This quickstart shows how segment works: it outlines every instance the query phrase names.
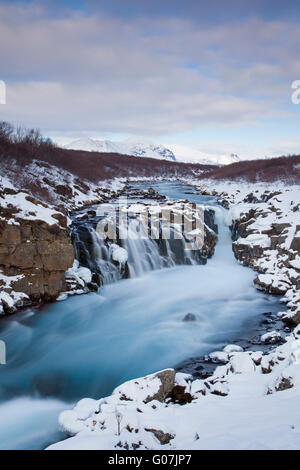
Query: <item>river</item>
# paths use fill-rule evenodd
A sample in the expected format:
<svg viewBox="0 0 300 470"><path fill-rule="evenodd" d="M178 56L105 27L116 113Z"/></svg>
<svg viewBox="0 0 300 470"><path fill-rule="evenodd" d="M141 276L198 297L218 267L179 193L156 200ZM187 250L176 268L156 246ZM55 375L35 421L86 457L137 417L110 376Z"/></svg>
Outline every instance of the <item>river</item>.
<svg viewBox="0 0 300 470"><path fill-rule="evenodd" d="M152 184L154 189L172 199L187 199L198 204L204 204L215 209L219 232L215 255L204 265L178 266L146 272L142 275L131 279L121 280L103 287L96 293L73 297L63 302L56 302L39 310L29 309L0 322L0 338L7 343L7 364L0 369L0 449L40 449L62 438L63 434L58 429L58 413L83 397L98 398L110 394L114 387L129 379L173 366L190 357L202 355L221 348L226 344L246 334L251 335L251 326L263 312L278 311L280 306L276 298L258 292L252 285L255 272L237 263L232 253L230 232L228 228L226 210L217 206L214 198L194 194L192 188L179 183L164 182ZM184 323L183 319L188 312L196 315L196 321ZM136 183L136 187L150 187L145 183Z"/></svg>

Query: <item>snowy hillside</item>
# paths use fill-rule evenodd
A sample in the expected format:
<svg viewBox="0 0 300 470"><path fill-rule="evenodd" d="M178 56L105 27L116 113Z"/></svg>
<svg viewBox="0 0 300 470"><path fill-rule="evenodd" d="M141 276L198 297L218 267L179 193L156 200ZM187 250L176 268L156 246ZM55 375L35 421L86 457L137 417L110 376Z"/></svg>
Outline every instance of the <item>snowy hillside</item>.
<svg viewBox="0 0 300 470"><path fill-rule="evenodd" d="M122 142L115 142L107 140L96 140L88 138L81 138L70 143L65 146L66 149L81 150L112 153L117 153L136 156L160 159L164 159L172 161L176 161L175 157L172 151L161 145L149 142L138 142L130 139Z"/></svg>
<svg viewBox="0 0 300 470"><path fill-rule="evenodd" d="M199 150L192 148L176 144L167 146L170 148L174 154L177 161L191 163L223 165L227 165L233 163L239 162L240 158L235 154L216 155L202 152Z"/></svg>

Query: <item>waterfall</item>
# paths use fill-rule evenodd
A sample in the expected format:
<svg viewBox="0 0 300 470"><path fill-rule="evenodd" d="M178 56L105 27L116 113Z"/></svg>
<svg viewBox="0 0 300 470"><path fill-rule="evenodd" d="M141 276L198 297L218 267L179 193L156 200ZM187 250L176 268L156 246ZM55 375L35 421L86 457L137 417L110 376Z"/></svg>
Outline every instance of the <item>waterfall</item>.
<svg viewBox="0 0 300 470"><path fill-rule="evenodd" d="M131 278L138 277L150 271L171 267L178 265L187 265L204 264L205 260L201 256L200 252L187 249L187 242L184 236L178 239L175 238L173 229L171 227L171 235L170 239L162 237L155 239L146 237L142 230L138 238L136 235L132 237L121 238L117 240L118 245L126 250L128 258L127 263L120 263L112 258L112 246L116 246L114 242L104 240L97 234L94 220L85 220L79 223L77 221L72 228L72 236L76 259L80 262L81 265L87 267L98 276L99 283L104 285L112 283L123 278Z"/></svg>

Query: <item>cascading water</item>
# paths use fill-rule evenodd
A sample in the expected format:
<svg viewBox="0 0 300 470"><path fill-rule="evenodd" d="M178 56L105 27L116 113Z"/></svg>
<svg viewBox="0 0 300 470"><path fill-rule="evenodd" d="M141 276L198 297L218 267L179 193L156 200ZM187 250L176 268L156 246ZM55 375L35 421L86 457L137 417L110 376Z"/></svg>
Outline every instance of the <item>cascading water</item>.
<svg viewBox="0 0 300 470"><path fill-rule="evenodd" d="M136 277L105 285L98 292L83 296L76 296L47 306L39 313L29 310L1 322L1 338L7 344L7 365L0 368L0 449L41 448L62 438L58 434L58 413L63 409L69 409L72 404L85 396L98 398L110 394L113 388L126 380L172 366L188 358L205 354L223 347L227 342L241 338L254 336L263 312L280 311L281 305L276 298L257 292L252 284L254 275L253 271L238 264L234 258L231 247L231 239L223 208L216 208L216 216L219 226L219 238L215 254L206 265L179 265L164 269L145 271L160 264L163 253L155 251L153 244L142 241L136 249L126 245L133 262ZM109 253L86 229L85 247L93 254L90 262L100 259L109 264ZM181 185L163 183L157 185L157 190L177 199L184 197L188 188ZM145 263L138 266L137 261L141 254L146 252L155 260L152 265L147 257ZM195 195L189 195L196 203L211 204L210 199ZM197 321L190 322L183 321L187 313L192 313ZM138 272L145 273L138 277ZM109 265L107 271L111 274Z"/></svg>
<svg viewBox="0 0 300 470"><path fill-rule="evenodd" d="M200 264L204 264L207 260L197 251L187 249L187 241L184 235L180 238L176 238L174 227L170 229L170 238L167 236L161 236L156 239L149 237L142 226L138 232L134 231L128 230L128 236L118 238L118 245L126 250L128 258L126 263L119 263L113 260L113 252L112 248L115 244L101 237L96 229L99 218L93 216L81 221L82 214L80 214L79 221L75 219L73 224L72 235L76 259L84 266L89 268L92 272L97 273L101 281L101 285L106 285L121 279L122 278L132 278L140 276L150 271L185 264L189 265ZM160 228L161 234L163 230L160 221ZM120 234L123 226L119 226Z"/></svg>

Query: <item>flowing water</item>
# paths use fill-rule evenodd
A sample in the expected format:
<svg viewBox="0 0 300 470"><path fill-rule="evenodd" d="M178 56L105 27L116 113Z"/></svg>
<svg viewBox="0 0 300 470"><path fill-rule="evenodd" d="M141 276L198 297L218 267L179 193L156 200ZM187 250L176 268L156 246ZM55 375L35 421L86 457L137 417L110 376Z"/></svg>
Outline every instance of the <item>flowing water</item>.
<svg viewBox="0 0 300 470"><path fill-rule="evenodd" d="M254 290L252 283L254 272L236 263L232 252L230 232L226 223L226 210L216 206L214 199L193 194L187 186L173 183L156 183L155 189L173 199L186 198L193 202L209 205L215 208L219 231L219 238L214 256L204 265L176 266L152 271L136 268L136 277L107 284L96 293L70 298L66 301L52 304L39 311L29 310L1 322L0 338L7 343L7 365L0 367L0 448L7 449L30 448L43 448L48 444L62 438L57 425L57 418L60 411L69 407L77 400L87 396L97 398L110 394L114 387L126 380L172 366L189 357L207 353L220 348L242 335L247 327L251 336L251 320L268 311L279 311L278 300ZM192 322L183 322L186 313L193 313L198 321Z"/></svg>

